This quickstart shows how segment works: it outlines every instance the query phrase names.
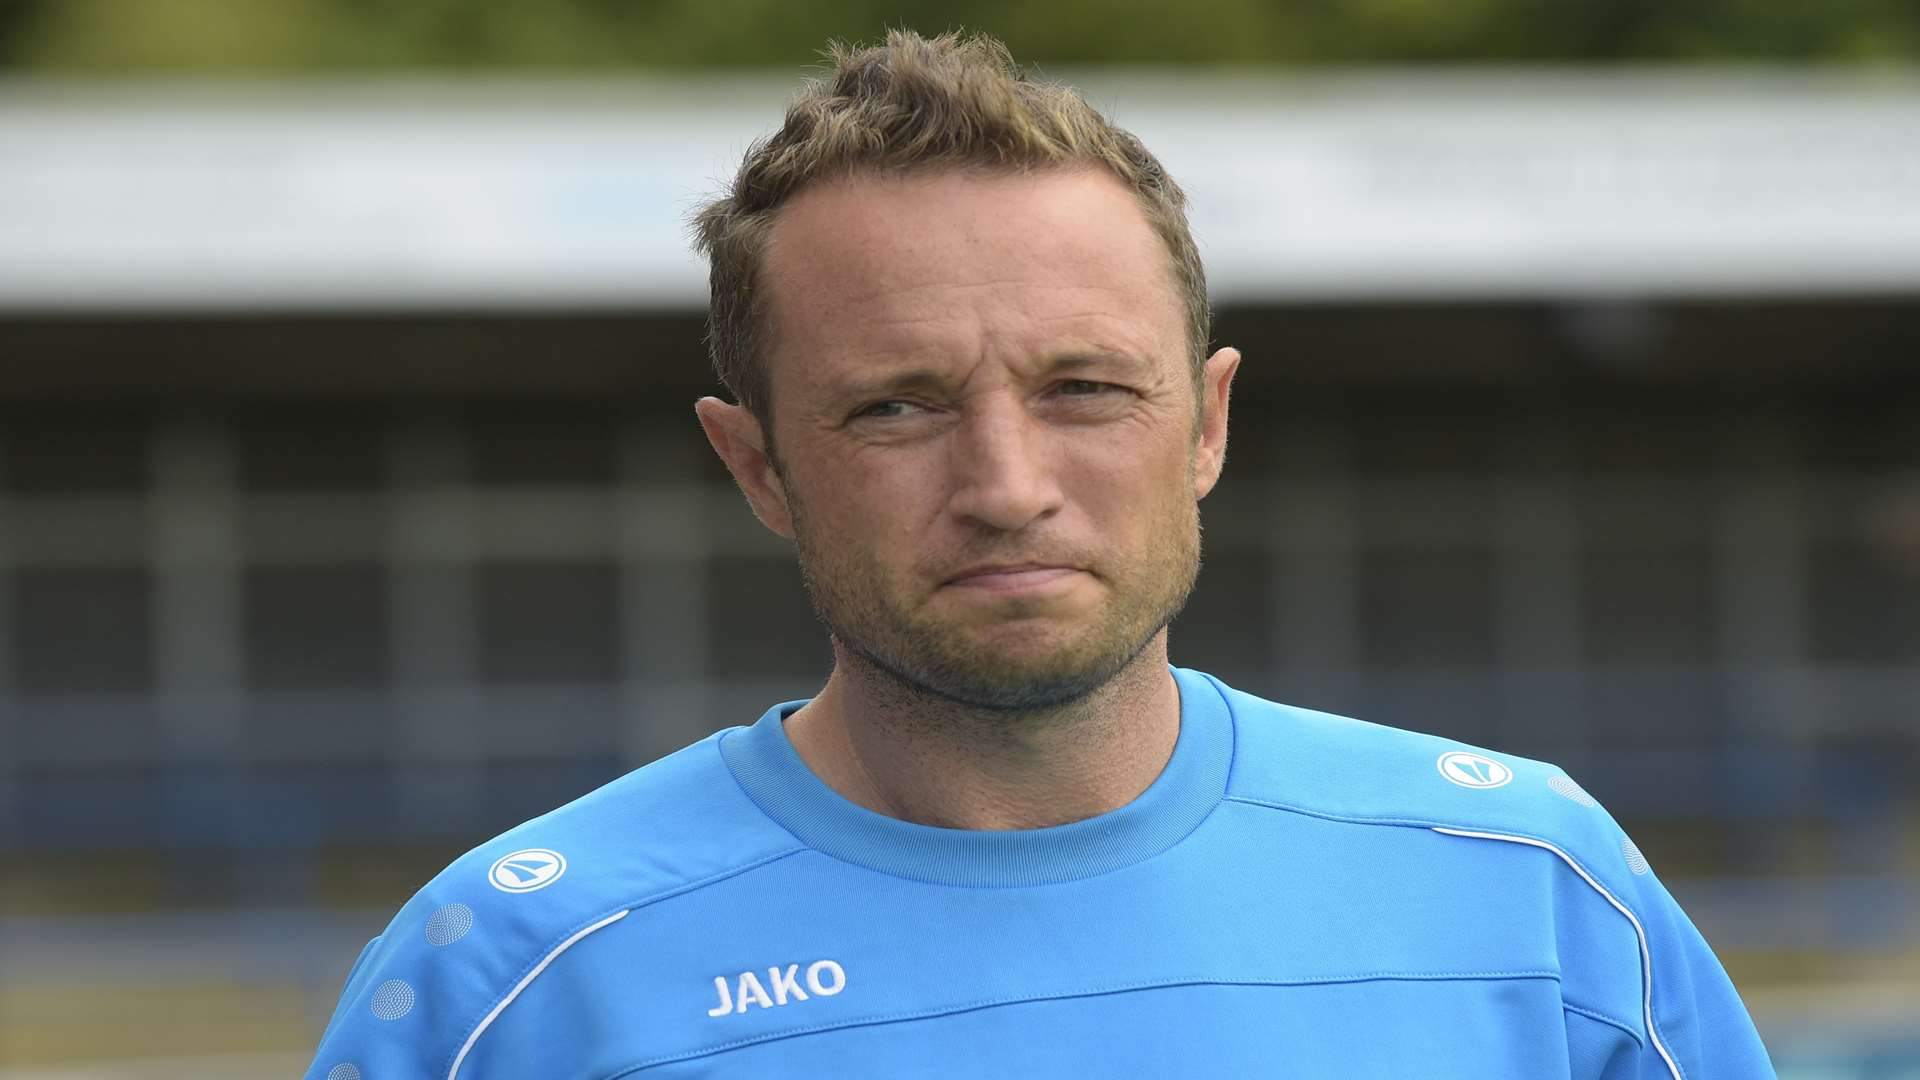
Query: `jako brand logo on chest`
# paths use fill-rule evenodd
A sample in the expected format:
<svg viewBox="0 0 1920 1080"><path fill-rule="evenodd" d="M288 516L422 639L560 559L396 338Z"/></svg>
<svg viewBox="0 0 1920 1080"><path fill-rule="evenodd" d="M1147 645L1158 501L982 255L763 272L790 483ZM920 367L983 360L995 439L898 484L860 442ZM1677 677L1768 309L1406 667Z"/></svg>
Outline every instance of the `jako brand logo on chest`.
<svg viewBox="0 0 1920 1080"><path fill-rule="evenodd" d="M765 984L757 971L744 971L733 977L718 976L713 979L718 997L718 1005L706 1011L708 1016L715 1017L745 1013L750 1005L770 1008L807 1000L810 996L831 997L845 989L847 978L843 967L834 960L819 960L808 965L802 978L800 964L767 968Z"/></svg>

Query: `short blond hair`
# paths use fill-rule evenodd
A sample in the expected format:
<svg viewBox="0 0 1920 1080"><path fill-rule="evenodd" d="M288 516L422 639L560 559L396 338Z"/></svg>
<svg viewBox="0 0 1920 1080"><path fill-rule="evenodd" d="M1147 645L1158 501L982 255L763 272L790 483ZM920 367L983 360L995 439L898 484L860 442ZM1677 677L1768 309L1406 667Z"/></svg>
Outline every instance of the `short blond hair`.
<svg viewBox="0 0 1920 1080"><path fill-rule="evenodd" d="M1073 88L1036 81L1019 67L1004 44L985 35L950 33L929 39L907 30L891 30L882 45L859 48L831 42L826 74L807 81L790 101L781 130L752 144L729 188L694 217L695 246L710 262L709 349L717 376L772 437L770 379L764 359L768 327L762 277L770 232L780 208L811 182L870 172L978 168L1019 171L1104 167L1135 194L1151 227L1165 244L1184 312L1194 380L1197 387L1211 333L1205 273L1185 215L1185 195L1156 159L1133 134L1114 126Z"/></svg>

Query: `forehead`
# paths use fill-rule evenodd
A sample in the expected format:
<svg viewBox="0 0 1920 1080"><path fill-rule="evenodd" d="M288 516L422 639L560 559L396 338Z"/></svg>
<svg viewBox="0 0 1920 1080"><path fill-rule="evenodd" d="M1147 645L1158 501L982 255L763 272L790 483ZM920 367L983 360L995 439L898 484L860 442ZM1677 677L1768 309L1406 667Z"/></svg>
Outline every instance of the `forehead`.
<svg viewBox="0 0 1920 1080"><path fill-rule="evenodd" d="M1152 355L1182 348L1184 319L1165 248L1131 191L1103 169L1022 173L951 171L895 177L857 176L818 184L789 201L774 225L764 266L776 369L798 359L811 368L837 359L912 351L1038 350L1098 346Z"/></svg>

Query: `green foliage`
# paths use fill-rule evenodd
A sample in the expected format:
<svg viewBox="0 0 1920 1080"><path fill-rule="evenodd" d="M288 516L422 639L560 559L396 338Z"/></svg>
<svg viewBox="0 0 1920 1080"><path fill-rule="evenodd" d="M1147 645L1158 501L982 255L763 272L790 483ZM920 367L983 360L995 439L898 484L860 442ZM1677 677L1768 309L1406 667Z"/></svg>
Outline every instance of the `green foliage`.
<svg viewBox="0 0 1920 1080"><path fill-rule="evenodd" d="M305 73L407 69L578 70L660 67L796 66L811 63L828 37L867 41L891 25L930 32L964 26L1002 36L1023 60L1043 64L1322 64L1484 61L1597 63L1646 60L1896 63L1920 59L1920 0L1446 0L894 0L335 0L0 0L0 63L18 69L74 73Z"/></svg>

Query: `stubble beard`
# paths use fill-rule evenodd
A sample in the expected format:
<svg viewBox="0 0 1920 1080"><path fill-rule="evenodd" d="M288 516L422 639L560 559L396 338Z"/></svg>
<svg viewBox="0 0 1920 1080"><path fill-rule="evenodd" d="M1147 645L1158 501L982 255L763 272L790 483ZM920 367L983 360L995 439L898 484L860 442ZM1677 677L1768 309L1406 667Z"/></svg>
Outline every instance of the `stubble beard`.
<svg viewBox="0 0 1920 1080"><path fill-rule="evenodd" d="M802 580L816 615L840 644L903 698L929 697L985 713L1044 713L1082 701L1127 669L1182 610L1194 587L1200 566L1200 532L1196 504L1170 524L1168 542L1150 544L1133 565L1100 576L1112 599L1062 642L1046 638L1029 646L1015 633L988 634L986 642L969 636L967 628L906 609L900 589L862 548L825 542L789 490Z"/></svg>

